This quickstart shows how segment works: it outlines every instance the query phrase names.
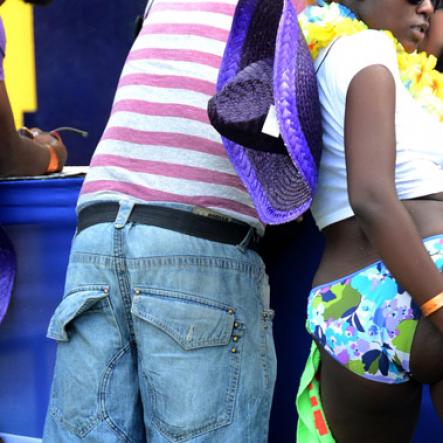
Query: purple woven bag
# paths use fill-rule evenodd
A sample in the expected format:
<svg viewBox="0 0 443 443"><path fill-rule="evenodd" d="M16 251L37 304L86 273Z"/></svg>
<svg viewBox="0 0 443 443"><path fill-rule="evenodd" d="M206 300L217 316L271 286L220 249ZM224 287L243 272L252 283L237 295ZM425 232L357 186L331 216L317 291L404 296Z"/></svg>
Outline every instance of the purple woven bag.
<svg viewBox="0 0 443 443"><path fill-rule="evenodd" d="M295 7L292 0L239 0L220 69L217 87L217 95L211 99L208 105L208 115L213 126L221 133L229 158L252 198L260 218L264 223L277 224L295 219L310 207L315 190L321 149L321 124L320 109L316 79L312 60L304 38L299 28ZM280 137L273 137L261 132L271 104L275 105Z"/></svg>

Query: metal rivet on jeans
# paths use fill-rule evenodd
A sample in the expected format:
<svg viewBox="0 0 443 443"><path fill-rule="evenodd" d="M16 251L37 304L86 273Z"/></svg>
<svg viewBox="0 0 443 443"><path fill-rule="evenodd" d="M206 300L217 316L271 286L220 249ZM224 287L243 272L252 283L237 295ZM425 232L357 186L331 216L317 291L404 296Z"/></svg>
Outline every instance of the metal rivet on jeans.
<svg viewBox="0 0 443 443"><path fill-rule="evenodd" d="M237 353L237 349L234 347L232 348L231 349L231 353Z"/></svg>
<svg viewBox="0 0 443 443"><path fill-rule="evenodd" d="M240 324L238 322L234 322L234 328L237 328L235 329L239 328Z"/></svg>
<svg viewBox="0 0 443 443"><path fill-rule="evenodd" d="M229 308L228 310L228 314L233 315L235 312L236 311L232 308Z"/></svg>
<svg viewBox="0 0 443 443"><path fill-rule="evenodd" d="M141 290L137 288L136 290L135 288L135 294L138 295L141 293Z"/></svg>
<svg viewBox="0 0 443 443"><path fill-rule="evenodd" d="M109 288L104 288L103 291L106 295L107 294L109 293Z"/></svg>
<svg viewBox="0 0 443 443"><path fill-rule="evenodd" d="M239 338L238 336L233 336L233 340L234 342L238 342Z"/></svg>

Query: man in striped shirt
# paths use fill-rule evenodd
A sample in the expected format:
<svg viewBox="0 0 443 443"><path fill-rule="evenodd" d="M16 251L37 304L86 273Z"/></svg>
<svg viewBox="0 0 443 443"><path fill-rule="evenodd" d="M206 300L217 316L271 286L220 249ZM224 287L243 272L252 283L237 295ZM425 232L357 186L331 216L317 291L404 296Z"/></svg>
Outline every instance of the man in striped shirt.
<svg viewBox="0 0 443 443"><path fill-rule="evenodd" d="M208 99L214 94L218 70L238 0L154 0L138 37L129 54L120 79L109 121L93 157L78 203L78 227L72 248L64 296L49 325L48 336L58 341L57 361L44 437L45 442L158 442L263 443L267 441L268 422L276 371L268 281L262 260L254 250L257 239L264 231L248 194L231 165L218 133L210 126L206 111Z"/></svg>

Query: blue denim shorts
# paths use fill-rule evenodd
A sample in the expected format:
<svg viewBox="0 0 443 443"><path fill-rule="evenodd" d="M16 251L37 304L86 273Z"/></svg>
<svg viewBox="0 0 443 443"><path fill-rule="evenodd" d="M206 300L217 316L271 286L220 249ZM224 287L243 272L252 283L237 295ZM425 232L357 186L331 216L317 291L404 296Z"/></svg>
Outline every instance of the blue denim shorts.
<svg viewBox="0 0 443 443"><path fill-rule="evenodd" d="M155 227L124 222L132 206L122 202L116 223L101 223L81 231L74 239L67 273L65 293L50 322L47 335L58 342L56 364L43 441L50 443L77 442L101 442L164 443L168 442L253 443L267 442L269 416L276 373L276 362L272 331L273 312L269 307L269 285L262 260L255 252L235 246L210 241Z"/></svg>

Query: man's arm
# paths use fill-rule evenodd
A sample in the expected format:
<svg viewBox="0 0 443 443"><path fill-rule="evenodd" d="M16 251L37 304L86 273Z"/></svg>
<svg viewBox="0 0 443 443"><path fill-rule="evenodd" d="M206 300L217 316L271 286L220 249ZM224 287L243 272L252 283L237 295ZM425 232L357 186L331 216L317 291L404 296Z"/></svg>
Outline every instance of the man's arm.
<svg viewBox="0 0 443 443"><path fill-rule="evenodd" d="M62 141L46 133L41 133L32 139L20 136L15 129L12 112L4 82L0 80L0 177L15 176L38 175L44 174L48 172L48 166L51 160L51 154L50 149L54 151L58 164L57 170L61 170L65 163L67 155L66 148Z"/></svg>

